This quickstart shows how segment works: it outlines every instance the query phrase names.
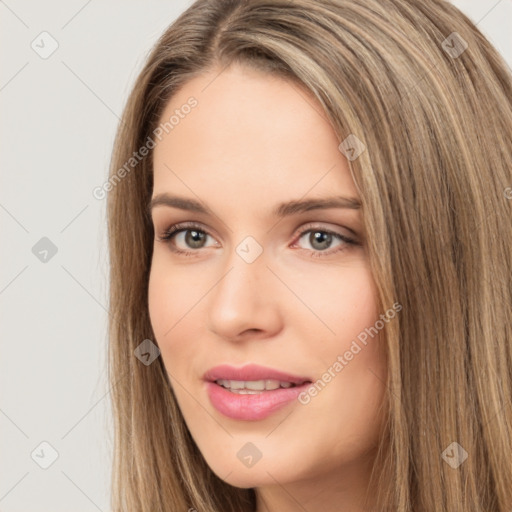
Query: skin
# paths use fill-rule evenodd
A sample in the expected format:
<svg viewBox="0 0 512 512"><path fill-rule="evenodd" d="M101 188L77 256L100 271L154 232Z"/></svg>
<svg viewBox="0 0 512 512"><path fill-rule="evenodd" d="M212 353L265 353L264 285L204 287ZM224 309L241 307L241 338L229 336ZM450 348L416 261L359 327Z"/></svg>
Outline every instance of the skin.
<svg viewBox="0 0 512 512"><path fill-rule="evenodd" d="M199 102L154 148L154 197L162 192L199 200L213 211L213 216L162 205L152 208L155 239L149 285L149 306L151 322L172 387L191 435L214 473L233 486L257 489L257 512L320 511L361 511L378 436L383 424L380 408L385 396L386 360L380 334L369 339L367 344L306 406L294 401L261 421L239 421L222 416L210 403L202 377L207 369L223 363L240 366L250 362L318 380L365 328L373 326L381 313L365 247L362 210L342 208L308 211L280 219L272 216L270 210L283 201L340 195L359 198L345 155L337 148L340 143L320 105L308 91L285 80L234 64L220 73L220 68L192 79L172 98L161 118L166 120L193 95ZM208 236L192 238L190 229L165 242L159 239L171 225L188 221L198 223ZM253 263L246 263L235 250L247 236L252 236L264 251ZM247 442L253 443L263 455L255 465L247 468L236 455ZM358 241L354 246L334 238L322 244L313 238L315 232L333 231ZM192 255L175 254L170 247L191 251Z"/></svg>

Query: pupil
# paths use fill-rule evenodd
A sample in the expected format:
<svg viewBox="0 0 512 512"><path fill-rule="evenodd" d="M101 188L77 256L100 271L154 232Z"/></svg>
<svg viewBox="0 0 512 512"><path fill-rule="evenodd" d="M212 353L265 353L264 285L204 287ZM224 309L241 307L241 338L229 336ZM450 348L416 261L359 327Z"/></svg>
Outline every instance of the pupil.
<svg viewBox="0 0 512 512"><path fill-rule="evenodd" d="M332 239L332 235L328 233L322 232L312 232L310 236L310 242L313 247L320 250L324 250L330 246ZM315 245L319 242L320 246Z"/></svg>
<svg viewBox="0 0 512 512"><path fill-rule="evenodd" d="M195 230L188 230L186 234L185 239L187 245L193 248L200 248L201 244L204 240L205 233L200 232Z"/></svg>

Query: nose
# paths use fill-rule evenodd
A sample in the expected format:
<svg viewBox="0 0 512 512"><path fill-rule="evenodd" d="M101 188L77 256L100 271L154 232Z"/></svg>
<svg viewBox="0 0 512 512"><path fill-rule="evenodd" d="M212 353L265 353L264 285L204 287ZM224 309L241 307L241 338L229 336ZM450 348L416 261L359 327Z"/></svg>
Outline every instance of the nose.
<svg viewBox="0 0 512 512"><path fill-rule="evenodd" d="M248 263L233 250L233 254L228 258L219 279L209 295L208 312L208 329L219 337L233 341L241 341L247 337L265 338L276 334L282 327L281 307L279 302L281 295L279 288L283 286L269 269L263 252L255 261Z"/></svg>

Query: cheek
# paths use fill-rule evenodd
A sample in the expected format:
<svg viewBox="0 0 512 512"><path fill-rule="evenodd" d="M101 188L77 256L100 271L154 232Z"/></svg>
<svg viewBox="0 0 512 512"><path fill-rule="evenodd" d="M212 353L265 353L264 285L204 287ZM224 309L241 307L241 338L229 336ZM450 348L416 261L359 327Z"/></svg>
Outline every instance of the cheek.
<svg viewBox="0 0 512 512"><path fill-rule="evenodd" d="M194 272L186 268L171 265L161 249L160 252L154 255L148 285L148 306L151 325L162 355L163 362L167 369L171 369L169 365L171 361L173 374L178 375L189 369L195 360L201 347L201 342L206 337L200 332L204 327L204 303L203 299L212 285L205 272Z"/></svg>
<svg viewBox="0 0 512 512"><path fill-rule="evenodd" d="M341 373L345 373L346 379L353 378L358 381L362 387L361 391L369 386L381 386L377 378L368 371L371 367L380 376L384 363L384 356L382 329L375 326L383 326L382 322L378 322L381 312L378 299L378 294L370 269L362 266L347 273L344 279L338 280L343 285L334 288L338 288L337 293L333 288L331 291L333 299L329 307L330 318L336 335L331 337L332 341L325 349L325 355L331 362L342 356L347 363Z"/></svg>
<svg viewBox="0 0 512 512"><path fill-rule="evenodd" d="M364 329L373 325L377 319L379 314L376 288L371 273L362 260L336 268L330 267L320 268L315 272L304 273L301 279L295 282L294 290L311 312L304 310L303 321L294 320L298 306L296 302L290 299L296 310L288 309L291 323L302 323L303 327L311 329L306 339L315 340L320 335L327 344L323 345L327 350L334 345L340 350ZM293 276L291 274L287 277L291 280Z"/></svg>
<svg viewBox="0 0 512 512"><path fill-rule="evenodd" d="M178 267L173 268L165 254L165 250L159 248L154 251L148 285L148 306L152 326L156 336L161 337L171 329L174 331L178 326L177 322L182 318L186 317L191 309L204 293L207 288L207 284L201 274L190 272L185 269Z"/></svg>
<svg viewBox="0 0 512 512"><path fill-rule="evenodd" d="M305 395L304 402L311 413L305 421L311 423L309 428L315 428L316 423L315 416L322 416L326 410L338 411L331 416L331 427L334 431L339 428L347 427L355 432L365 423L371 431L371 426L376 424L375 414L381 404L385 388L386 372L386 355L382 330L382 322L378 322L380 315L385 312L380 310L377 291L371 272L364 266L339 269L336 276L324 276L318 282L326 285L321 289L311 281L307 284L309 289L303 288L303 293L307 293L311 306L331 332L326 329L311 316L309 322L304 322L302 332L305 339L309 340L309 352L312 358L321 364L317 368L320 381L309 397ZM318 337L318 332L323 332L322 336ZM368 438L374 437L368 432Z"/></svg>
<svg viewBox="0 0 512 512"><path fill-rule="evenodd" d="M161 272L158 263L153 259L148 286L148 306L150 319L154 333L159 338L163 329L163 323L168 317L168 312L173 311L172 298L173 300L172 288L170 280L165 273Z"/></svg>
<svg viewBox="0 0 512 512"><path fill-rule="evenodd" d="M187 288L185 288L179 283L180 278L179 273L171 271L163 265L159 265L158 258L153 263L149 279L148 288L148 306L151 325L158 344L165 367L169 370L168 366L169 354L175 344L174 340L179 339L179 331L183 324L186 323L186 308L188 303L192 301L187 297Z"/></svg>

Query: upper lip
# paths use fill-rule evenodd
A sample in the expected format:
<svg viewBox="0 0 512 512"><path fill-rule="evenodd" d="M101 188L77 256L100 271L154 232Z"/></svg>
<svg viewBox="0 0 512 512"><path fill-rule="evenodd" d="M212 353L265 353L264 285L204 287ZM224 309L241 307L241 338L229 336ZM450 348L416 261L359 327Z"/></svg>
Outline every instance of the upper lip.
<svg viewBox="0 0 512 512"><path fill-rule="evenodd" d="M242 367L235 367L225 364L210 368L203 376L204 380L214 382L219 379L239 381L276 380L282 382L290 382L297 385L312 381L309 377L303 377L290 374L270 368L254 364L248 364Z"/></svg>

